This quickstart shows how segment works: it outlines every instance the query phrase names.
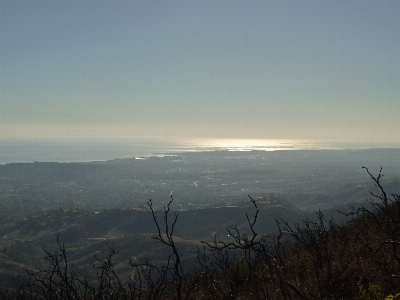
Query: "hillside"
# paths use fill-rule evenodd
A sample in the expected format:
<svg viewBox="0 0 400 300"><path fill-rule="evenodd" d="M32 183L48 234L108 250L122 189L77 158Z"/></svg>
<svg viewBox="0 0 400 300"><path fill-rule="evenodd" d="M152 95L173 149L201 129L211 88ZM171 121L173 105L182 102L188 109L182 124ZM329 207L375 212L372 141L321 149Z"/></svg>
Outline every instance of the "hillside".
<svg viewBox="0 0 400 300"><path fill-rule="evenodd" d="M39 246L34 241L45 245L56 231L61 231L59 238L64 234L70 242L68 249L62 241L46 253L48 264L43 263L36 271L31 271L31 284L45 288L34 291L21 288L1 292L5 299L14 299L17 294L29 298L37 293L51 293L53 298L66 298L71 293L75 293L75 298L92 298L88 292L95 298L104 293L120 299L158 298L163 299L280 299L382 299L400 291L400 259L397 246L400 242L400 195L387 193L381 184L382 174L374 176L366 169L379 192L375 194L367 206L341 206L348 211L348 222L340 226L329 218L336 214L331 210L320 212L312 218L305 219L301 211L272 198L255 200L232 207L220 207L179 212L178 220L174 211L169 211L171 202L164 211L154 211L154 220L150 212L113 210L90 214L82 211L48 211L42 218L58 213L58 221L46 226L33 237L32 225L40 224L38 215L32 220L18 221L1 228L1 233L14 238L13 241L2 239L2 279L11 278L13 274L3 270L16 270L18 266L30 268L21 261L32 261L32 256L24 257L13 251ZM206 216L213 219L213 225L202 226L196 233L211 237L219 234L219 228L237 223L235 227L229 227L229 236L204 243L184 235L199 224L203 224ZM275 234L260 235L271 217L278 217L283 211L289 218L278 220ZM138 225L143 232L149 224L154 224L149 234L125 233ZM129 264L121 258L128 249L132 258ZM64 259L80 268L67 270ZM153 257L153 262L141 259L144 252ZM248 215L248 219L241 219L238 212ZM52 285L60 286L61 290L53 290ZM88 230L76 229L84 224ZM303 217L303 221L296 222L296 217ZM93 261L92 268L84 262ZM163 222L163 216L168 218L169 222ZM118 254L111 250L121 248ZM84 278L81 272L89 272ZM103 224L98 227L88 224ZM111 223L117 226L110 228Z"/></svg>
<svg viewBox="0 0 400 300"><path fill-rule="evenodd" d="M165 248L150 237L156 233L156 227L149 209L135 210L137 209L112 209L95 212L73 209L66 209L50 210L44 213L21 219L8 224L0 228L0 263L2 267L0 273L3 285L8 281L4 278L12 278L11 274L23 274L25 269L43 265L43 249L51 250L55 248L57 235L69 248L71 265L86 266L95 253L107 253L109 246L118 251L115 262L118 264L132 257L141 258L147 257L161 263L165 262ZM178 215L178 220L174 233L175 238L184 259L190 259L196 247L201 245L201 240L211 241L215 238L221 240L227 239L226 227L236 226L243 232L249 233L247 226L246 212L251 218L256 211L249 200L232 206L211 207L198 209L175 211ZM278 230L275 219L279 217L299 222L305 218L306 214L292 205L274 198L258 199L260 211L260 219L256 227L257 231L263 234L273 233ZM158 220L163 221L163 211L154 211Z"/></svg>
<svg viewBox="0 0 400 300"><path fill-rule="evenodd" d="M346 226L341 227L329 222L322 216L315 222L305 221L298 225L283 222L279 233L291 238L283 240L276 237L271 240L267 239L260 244L258 239L252 242L251 235L245 236L241 231L235 235L236 241L230 240L217 244L209 243L213 251L208 254L194 253L193 249L202 245L199 241L182 239L174 236L175 244L184 258L181 263L186 266L196 259L204 263L204 259L213 259L217 265L197 264L193 266L200 269L188 277L182 272L182 279L189 284L191 279L197 281L196 288L191 290L188 299L195 299L201 293L205 299L224 299L227 293L237 296L243 295L242 299L257 299L250 292L254 293L254 289L266 299L357 299L363 288L376 296L364 299L383 299L383 295L396 292L400 287L397 277L400 267L396 257L391 255L390 248L379 246L389 236L381 226L387 216L393 217L392 225L399 226L400 218L397 209L399 204L396 199L390 207L390 213L386 215L379 210L364 210ZM125 249L147 250L157 265L165 265L168 248L146 235L132 235L128 237L118 237L119 232L115 229L101 237L92 239L94 242L79 248L67 247L69 264L88 265L88 261L93 259L93 252L99 257L106 257L109 248L121 247ZM121 279L132 274L131 267L118 257L126 252L122 250L112 262ZM2 282L12 273L4 273L4 269L15 270L28 265L18 264L1 254L2 268ZM249 256L229 257L225 255L225 246L232 250L240 249L240 245L249 245ZM259 252L263 243L274 246L272 252ZM285 288L278 283L282 280L274 275L278 271L287 283ZM165 287L174 295L174 286L172 282ZM269 257L274 253L279 264L274 264ZM199 280L192 276L207 274L207 277ZM176 295L168 298L168 292L161 299L177 299ZM133 261L138 261L142 258L140 254L132 257ZM216 290L210 289L209 283L211 279ZM108 246L104 245L102 239L107 239ZM18 271L13 275L22 275ZM366 240L369 245L362 245ZM47 268L44 263L40 268ZM395 241L399 239L396 232ZM181 288L188 289L186 284ZM258 211L262 215L262 207ZM88 267L80 269L88 271ZM263 221L261 217L256 222ZM25 245L23 241L19 246ZM119 299L125 299L122 295ZM53 251L58 251L53 247Z"/></svg>

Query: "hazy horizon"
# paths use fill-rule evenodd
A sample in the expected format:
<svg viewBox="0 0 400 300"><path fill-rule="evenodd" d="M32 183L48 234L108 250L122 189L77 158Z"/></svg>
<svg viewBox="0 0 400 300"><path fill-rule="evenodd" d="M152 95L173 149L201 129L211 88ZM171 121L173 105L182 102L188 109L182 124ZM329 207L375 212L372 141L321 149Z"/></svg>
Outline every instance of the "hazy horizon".
<svg viewBox="0 0 400 300"><path fill-rule="evenodd" d="M230 151L248 151L252 150L263 151L269 151L284 150L288 151L303 150L353 150L379 148L400 148L400 144L388 143L350 143L334 141L288 140L267 139L263 140L239 139L195 139L183 141L172 141L125 139L115 139L111 140L97 139L81 139L65 139L61 140L49 139L0 139L0 165L10 163L55 162L79 162L104 161L127 158L134 158L156 156L162 157L168 155L187 152Z"/></svg>
<svg viewBox="0 0 400 300"><path fill-rule="evenodd" d="M106 141L118 139L177 142L200 139L239 140L306 140L355 144L400 145L400 136L397 131L400 127L400 57L398 53L400 46L400 1L137 1L107 1L0 1L0 140L91 140Z"/></svg>

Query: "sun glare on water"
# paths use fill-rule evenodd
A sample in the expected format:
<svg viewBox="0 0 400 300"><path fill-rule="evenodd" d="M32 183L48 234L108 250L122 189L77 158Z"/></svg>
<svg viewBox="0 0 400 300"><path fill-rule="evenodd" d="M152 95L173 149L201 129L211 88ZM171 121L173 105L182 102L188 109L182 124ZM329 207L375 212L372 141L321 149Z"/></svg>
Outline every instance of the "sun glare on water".
<svg viewBox="0 0 400 300"><path fill-rule="evenodd" d="M268 139L199 139L194 141L194 144L201 148L210 149L218 149L232 151L243 151L260 150L267 151L297 149L305 149L318 148L316 144L310 141L296 140L269 139Z"/></svg>

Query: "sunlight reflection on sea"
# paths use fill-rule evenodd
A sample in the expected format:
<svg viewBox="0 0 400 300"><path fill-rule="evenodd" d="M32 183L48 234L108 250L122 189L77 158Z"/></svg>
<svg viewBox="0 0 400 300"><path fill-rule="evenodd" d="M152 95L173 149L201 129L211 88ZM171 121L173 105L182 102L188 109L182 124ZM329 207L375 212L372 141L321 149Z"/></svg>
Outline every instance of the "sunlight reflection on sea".
<svg viewBox="0 0 400 300"><path fill-rule="evenodd" d="M254 150L265 151L290 150L309 150L332 149L358 149L392 147L399 147L399 145L365 144L357 144L323 141L301 140L263 139L198 139L175 141L164 141L134 140L130 139L122 140L52 140L48 141L38 140L3 140L0 140L0 164L11 163L19 163L39 161L40 162L79 162L102 161L125 158L134 158L156 156L160 157L183 152L226 151L250 151Z"/></svg>

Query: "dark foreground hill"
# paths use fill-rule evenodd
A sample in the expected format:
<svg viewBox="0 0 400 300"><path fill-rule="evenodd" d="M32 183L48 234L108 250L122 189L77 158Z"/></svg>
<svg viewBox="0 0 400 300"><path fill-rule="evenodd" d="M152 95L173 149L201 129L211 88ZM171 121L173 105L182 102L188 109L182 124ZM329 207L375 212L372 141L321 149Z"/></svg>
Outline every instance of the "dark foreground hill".
<svg viewBox="0 0 400 300"><path fill-rule="evenodd" d="M44 254L43 249L51 250L56 248L56 236L68 246L70 264L85 269L95 253L106 255L110 246L119 252L114 258L116 263L124 273L126 269L122 263L133 257L138 259L149 258L162 264L166 262L165 247L150 237L155 234L157 229L150 210L122 209L114 209L92 212L74 209L58 209L15 221L0 228L0 281L2 286L9 285L12 279L25 274L25 269L44 266L43 261ZM190 261L196 248L201 246L201 241L228 240L226 228L236 226L244 233L250 233L247 224L246 213L252 218L255 211L249 200L236 205L175 211L179 215L178 221L174 229L174 237L184 260ZM260 219L255 229L262 234L277 232L276 218L281 218L299 222L305 218L306 214L299 209L283 200L278 200L274 198L264 198L257 201L260 211ZM154 212L158 220L163 221L163 210L159 210ZM192 268L193 262L187 262L187 269Z"/></svg>
<svg viewBox="0 0 400 300"><path fill-rule="evenodd" d="M378 190L368 206L353 207L348 215L349 222L340 226L321 212L314 218L295 223L298 211L270 198L258 202L253 200L248 205L181 212L178 219L168 205L164 211L158 212L153 211L136 215L140 220L135 226L146 227L145 214L153 225L152 236L135 233L127 237L123 228L134 230L125 222L132 223L130 212L109 211L109 215L94 214L88 217L106 224L108 219L118 220L118 226L107 231L107 225L89 227L87 231L100 236L90 238L81 235L79 239L87 244L83 247L78 245L79 230L66 234L74 226L78 226L79 215L64 216L60 213L59 221L70 242L70 248L59 239L57 247L46 252L47 262L35 269L28 270L29 279L11 289L1 290L1 296L6 299L212 299L394 299L399 297L396 293L400 291L400 195L386 193L381 183L381 174L374 176L367 170ZM188 227L195 226L204 219L202 213L215 218L215 230L210 233L208 224L199 229L199 233L209 237L217 237L215 241L201 242L184 235ZM1 230L9 230L9 234L21 239L19 247L29 242L29 227L35 224L25 220L26 228L20 223L11 224ZM119 260L115 250L117 246L127 249L144 249L153 256L153 262L142 258L139 252L128 261ZM278 210L284 210L288 218L276 221L276 233L263 236L258 234ZM231 225L225 215L230 215L237 226L229 227L226 236L219 235L218 226ZM2 257L5 264L17 266L16 257L11 259L10 252L5 252ZM100 250L98 242L108 241L108 248ZM86 259L92 262L80 269ZM244 215L244 219L239 219L239 211ZM55 233L57 228L56 223L52 224ZM47 233L41 231L44 240ZM97 256L89 258L94 251ZM261 217L269 212L268 218Z"/></svg>

